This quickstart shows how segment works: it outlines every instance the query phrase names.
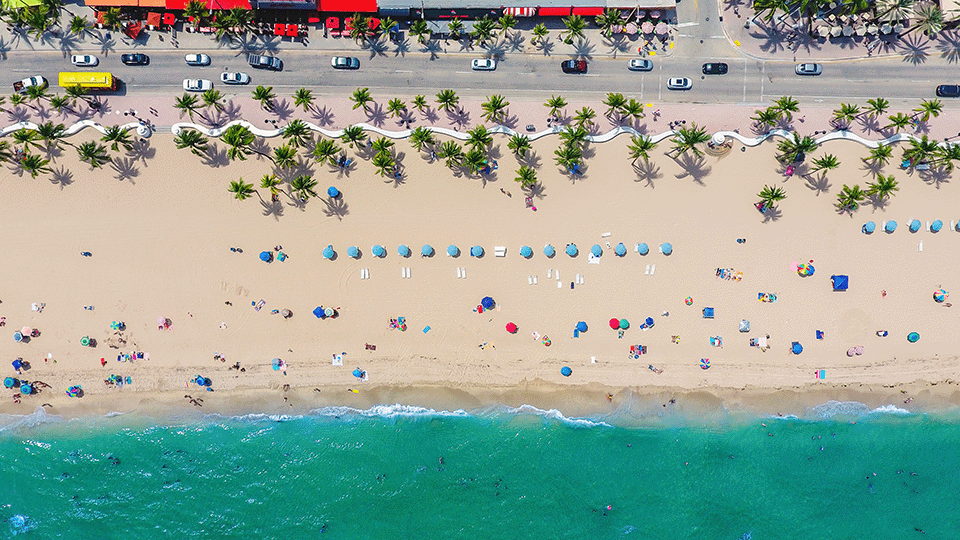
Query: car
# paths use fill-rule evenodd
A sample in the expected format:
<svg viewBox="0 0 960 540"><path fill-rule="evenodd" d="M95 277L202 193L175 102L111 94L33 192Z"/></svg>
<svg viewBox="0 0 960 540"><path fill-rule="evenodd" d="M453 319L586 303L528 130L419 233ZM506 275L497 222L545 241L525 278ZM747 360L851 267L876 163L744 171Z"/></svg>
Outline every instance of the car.
<svg viewBox="0 0 960 540"><path fill-rule="evenodd" d="M705 63L702 67L702 73L708 75L722 75L728 73L728 64L724 63Z"/></svg>
<svg viewBox="0 0 960 540"><path fill-rule="evenodd" d="M276 71L282 71L283 67L283 64L281 60L275 57L252 54L248 56L248 62L252 67L260 69L268 69Z"/></svg>
<svg viewBox="0 0 960 540"><path fill-rule="evenodd" d="M73 65L81 67L90 67L97 66L99 62L98 58L94 56L90 55L71 55L71 61Z"/></svg>
<svg viewBox="0 0 960 540"><path fill-rule="evenodd" d="M211 81L202 79L183 79L183 89L186 91L198 92L202 92L213 89L213 85Z"/></svg>
<svg viewBox="0 0 960 540"><path fill-rule="evenodd" d="M814 63L805 63L801 64L798 64L795 69L795 73L798 75L805 75L816 76L822 74L822 65Z"/></svg>
<svg viewBox="0 0 960 540"><path fill-rule="evenodd" d="M635 59L631 59L628 63L628 69L632 71L652 71L653 67L652 61L647 59L641 59L637 58Z"/></svg>
<svg viewBox="0 0 960 540"><path fill-rule="evenodd" d="M226 84L237 85L244 85L249 83L250 81L248 74L241 72L222 72L220 78L222 82Z"/></svg>
<svg viewBox="0 0 960 540"><path fill-rule="evenodd" d="M339 56L331 58L331 64L333 68L338 69L358 69L360 66L360 62L358 58L352 57L340 57Z"/></svg>
<svg viewBox="0 0 960 540"><path fill-rule="evenodd" d="M692 83L691 79L683 77L678 77L674 78L669 78L667 82L667 88L670 90L688 90L692 88Z"/></svg>
<svg viewBox="0 0 960 540"><path fill-rule="evenodd" d="M587 69L587 62L584 60L578 60L572 59L561 62L561 69L563 73L577 73L579 74L586 73Z"/></svg>
<svg viewBox="0 0 960 540"><path fill-rule="evenodd" d="M210 57L206 54L200 53L185 54L185 61L187 65L194 66L206 66L210 65L211 61Z"/></svg>
<svg viewBox="0 0 960 540"><path fill-rule="evenodd" d="M149 65L149 58L146 54L138 53L129 53L127 54L122 54L120 59L123 64L128 65Z"/></svg>
<svg viewBox="0 0 960 540"><path fill-rule="evenodd" d="M939 85L936 89L936 95L942 97L960 97L960 85Z"/></svg>
<svg viewBox="0 0 960 540"><path fill-rule="evenodd" d="M471 63L472 70L485 71L491 71L495 70L497 66L497 62L495 59L487 58L481 58L477 59L473 59Z"/></svg>

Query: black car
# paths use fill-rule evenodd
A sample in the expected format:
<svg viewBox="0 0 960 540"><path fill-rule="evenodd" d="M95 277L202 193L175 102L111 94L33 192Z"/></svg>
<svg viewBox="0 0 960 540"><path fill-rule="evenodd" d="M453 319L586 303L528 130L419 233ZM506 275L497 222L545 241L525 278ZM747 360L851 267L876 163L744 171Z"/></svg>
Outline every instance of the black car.
<svg viewBox="0 0 960 540"><path fill-rule="evenodd" d="M248 56L248 62L251 66L251 67L263 69L268 69L276 71L282 71L283 67L283 63L279 58L261 55L256 55L252 54Z"/></svg>
<svg viewBox="0 0 960 540"><path fill-rule="evenodd" d="M960 85L941 85L936 88L936 95L942 97L960 97Z"/></svg>
<svg viewBox="0 0 960 540"><path fill-rule="evenodd" d="M149 65L149 58L146 54L138 53L129 53L127 54L122 54L120 59L123 64L128 65Z"/></svg>
<svg viewBox="0 0 960 540"><path fill-rule="evenodd" d="M707 63L702 65L702 73L708 75L722 75L727 73L728 69L728 65L725 63Z"/></svg>
<svg viewBox="0 0 960 540"><path fill-rule="evenodd" d="M587 69L587 62L583 60L574 60L572 59L561 62L561 68L564 73L586 73Z"/></svg>

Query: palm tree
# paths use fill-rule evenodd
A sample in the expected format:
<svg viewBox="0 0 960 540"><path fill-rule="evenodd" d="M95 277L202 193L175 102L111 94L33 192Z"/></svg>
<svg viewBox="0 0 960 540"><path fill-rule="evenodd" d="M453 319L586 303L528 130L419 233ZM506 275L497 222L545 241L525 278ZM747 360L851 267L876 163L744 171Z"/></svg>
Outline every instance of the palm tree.
<svg viewBox="0 0 960 540"><path fill-rule="evenodd" d="M231 181L227 192L233 193L235 198L242 201L257 193L252 184L246 183L244 183L241 177L238 181Z"/></svg>
<svg viewBox="0 0 960 540"><path fill-rule="evenodd" d="M930 140L927 135L923 135L920 139L912 138L909 140L910 147L904 150L903 155L904 160L908 160L914 165L923 162L930 157L936 155L939 150L938 143L934 140Z"/></svg>
<svg viewBox="0 0 960 540"><path fill-rule="evenodd" d="M410 144L415 147L418 151L422 151L424 146L427 145L431 146L435 145L435 140L432 131L422 126L414 129L411 133L409 139Z"/></svg>
<svg viewBox="0 0 960 540"><path fill-rule="evenodd" d="M366 135L360 126L349 126L344 129L341 138L342 142L349 145L350 148L353 148L355 144L359 147L360 143L366 139Z"/></svg>
<svg viewBox="0 0 960 540"><path fill-rule="evenodd" d="M104 146L100 145L93 141L88 141L80 144L77 148L78 155L81 162L86 162L90 164L92 168L99 168L112 160Z"/></svg>
<svg viewBox="0 0 960 540"><path fill-rule="evenodd" d="M773 187L765 185L758 195L760 202L764 204L764 206L771 206L775 203L787 198L785 192L781 187L777 186Z"/></svg>
<svg viewBox="0 0 960 540"><path fill-rule="evenodd" d="M29 173L32 178L36 178L39 174L50 173L49 165L50 161L36 154L27 154L20 160L20 166L22 170Z"/></svg>
<svg viewBox="0 0 960 540"><path fill-rule="evenodd" d="M643 111L644 105L636 100L632 98L622 107L622 112L624 116L632 117L635 119L643 118L644 116Z"/></svg>
<svg viewBox="0 0 960 540"><path fill-rule="evenodd" d="M288 145L283 145L274 149L272 160L273 160L276 166L282 169L287 169L295 167L297 164L297 152L295 148Z"/></svg>
<svg viewBox="0 0 960 540"><path fill-rule="evenodd" d="M268 111L272 109L272 102L276 97L271 86L266 87L261 85L256 87L252 93L252 97L260 103L260 107Z"/></svg>
<svg viewBox="0 0 960 540"><path fill-rule="evenodd" d="M482 125L478 125L473 129L467 132L468 138L465 144L473 148L486 147L492 143L492 137L486 127Z"/></svg>
<svg viewBox="0 0 960 540"><path fill-rule="evenodd" d="M429 39L431 32L423 19L418 19L412 23L409 28L409 32L412 36L416 36L418 41L421 45L425 43L427 39Z"/></svg>
<svg viewBox="0 0 960 540"><path fill-rule="evenodd" d="M388 152L378 152L374 157L371 162L377 169L378 174L381 176L385 176L389 174L392 174L396 166L394 158Z"/></svg>
<svg viewBox="0 0 960 540"><path fill-rule="evenodd" d="M510 104L502 95L495 94L488 97L488 99L481 106L484 112L482 114L486 121L496 123L504 120L506 116L506 112L505 111Z"/></svg>
<svg viewBox="0 0 960 540"><path fill-rule="evenodd" d="M858 184L851 187L844 184L840 194L839 192L836 207L840 213L847 211L852 212L858 209L861 202L866 198L866 195Z"/></svg>
<svg viewBox="0 0 960 540"><path fill-rule="evenodd" d="M840 129L844 129L848 128L850 123L860 114L860 107L855 104L851 104L841 103L840 108L833 111L833 116L835 121L835 125Z"/></svg>
<svg viewBox="0 0 960 540"><path fill-rule="evenodd" d="M234 124L227 128L220 138L221 141L229 147L228 152L229 158L235 160L246 160L246 156L252 153L249 147L253 144L255 137L253 133L246 127L238 124Z"/></svg>
<svg viewBox="0 0 960 540"><path fill-rule="evenodd" d="M295 193L302 202L304 202L310 197L316 197L318 193L314 192L318 182L309 175L298 175L290 184L291 190Z"/></svg>
<svg viewBox="0 0 960 540"><path fill-rule="evenodd" d="M942 111L943 107L942 102L938 99L928 100L924 98L919 107L912 110L919 115L921 115L920 120L924 122L928 121L932 115L936 119Z"/></svg>
<svg viewBox="0 0 960 540"><path fill-rule="evenodd" d="M753 4L753 8L757 16L763 15L762 19L768 22L772 20L776 15L778 11L787 12L791 9L790 8L785 0L756 0Z"/></svg>
<svg viewBox="0 0 960 540"><path fill-rule="evenodd" d="M223 98L222 93L218 90L212 88L205 91L200 95L205 107L212 107L219 112L225 108L221 102Z"/></svg>
<svg viewBox="0 0 960 540"><path fill-rule="evenodd" d="M517 171L515 181L521 184L521 188L527 188L536 184L538 180L537 179L536 170L526 165L522 165Z"/></svg>
<svg viewBox="0 0 960 540"><path fill-rule="evenodd" d="M884 10L878 14L878 19L885 22L893 23L912 18L915 0L886 0L880 7Z"/></svg>
<svg viewBox="0 0 960 540"><path fill-rule="evenodd" d="M953 143L948 143L943 146L938 146L936 153L936 163L945 166L950 171L952 171L954 167L953 161L957 161L960 160L960 145Z"/></svg>
<svg viewBox="0 0 960 540"><path fill-rule="evenodd" d="M508 14L503 14L497 22L497 26L501 32L502 35L504 35L510 30L516 26L517 22L516 18L512 15Z"/></svg>
<svg viewBox="0 0 960 540"><path fill-rule="evenodd" d="M453 18L448 23L448 30L452 39L457 40L461 38L463 29L464 27L462 21L459 19Z"/></svg>
<svg viewBox="0 0 960 540"><path fill-rule="evenodd" d="M57 110L58 114L62 114L63 108L69 107L70 102L69 98L65 96L55 95L50 98L49 101L51 107Z"/></svg>
<svg viewBox="0 0 960 540"><path fill-rule="evenodd" d="M888 117L891 122L889 125L885 126L885 129L895 126L897 134L903 128L913 123L911 117L903 113L897 113Z"/></svg>
<svg viewBox="0 0 960 540"><path fill-rule="evenodd" d="M189 0L189 1L184 8L184 18L189 20L191 17L193 20L193 25L195 29L199 28L203 19L208 18L210 14L206 7L206 3L202 0Z"/></svg>
<svg viewBox="0 0 960 540"><path fill-rule="evenodd" d="M527 151L531 149L530 139L525 135L519 134L515 134L510 139L507 146L511 150L520 158L524 158Z"/></svg>
<svg viewBox="0 0 960 540"><path fill-rule="evenodd" d="M584 36L583 32L586 27L586 22L580 15L572 15L563 19L562 20L567 29L560 34L566 33L565 43L569 44L573 43L574 38L578 38L582 39Z"/></svg>
<svg viewBox="0 0 960 540"><path fill-rule="evenodd" d="M868 157L861 159L865 162L872 162L882 167L887 164L892 156L893 151L891 146L886 144L879 144L876 148L872 148Z"/></svg>
<svg viewBox="0 0 960 540"><path fill-rule="evenodd" d="M475 174L486 166L487 162L487 157L485 152L481 148L473 147L464 154L462 164L470 174Z"/></svg>
<svg viewBox="0 0 960 540"><path fill-rule="evenodd" d="M390 150L394 145L393 141L385 137L380 137L372 142L371 149L377 154L383 153L390 154Z"/></svg>
<svg viewBox="0 0 960 540"><path fill-rule="evenodd" d="M627 101L623 94L609 92L603 102L603 104L609 106L605 114L608 118L615 114L619 115L621 110L627 102Z"/></svg>
<svg viewBox="0 0 960 540"><path fill-rule="evenodd" d="M882 116L890 107L889 101L883 98L867 99L868 105L864 112L875 118Z"/></svg>
<svg viewBox="0 0 960 540"><path fill-rule="evenodd" d="M879 202L889 197L892 197L895 192L899 190L898 184L893 175L886 175L878 174L876 178L876 182L868 182L867 185L866 196L875 196Z"/></svg>
<svg viewBox="0 0 960 540"><path fill-rule="evenodd" d="M621 24L620 11L616 9L606 8L601 14L595 17L595 23L600 29L602 35L608 38L612 37L613 33L612 30L613 26Z"/></svg>
<svg viewBox="0 0 960 540"><path fill-rule="evenodd" d="M295 106L301 106L306 113L313 105L314 101L311 90L304 88L300 88L293 94Z"/></svg>
<svg viewBox="0 0 960 540"><path fill-rule="evenodd" d="M569 171L572 170L582 161L583 153L579 146L564 145L554 151L555 157L555 161L559 167L566 169Z"/></svg>
<svg viewBox="0 0 960 540"><path fill-rule="evenodd" d="M181 111L180 113L181 117L184 112L188 113L191 120L193 119L193 114L198 108L198 99L195 95L185 93L181 96L176 98L174 106ZM202 118L207 119L202 113L198 113Z"/></svg>
<svg viewBox="0 0 960 540"><path fill-rule="evenodd" d="M75 104L77 99L81 99L87 102L86 96L89 91L78 84L77 85L69 86L64 88L65 95L71 99L73 104ZM13 96L11 96L11 103L13 103Z"/></svg>
<svg viewBox="0 0 960 540"><path fill-rule="evenodd" d="M399 98L395 98L388 101L387 110L392 117L401 117L407 111L405 102Z"/></svg>
<svg viewBox="0 0 960 540"><path fill-rule="evenodd" d="M916 21L914 25L902 34L905 35L910 33L915 30L920 29L925 35L930 36L936 35L943 30L945 21L943 12L939 6L931 3L932 4L923 4L914 9L914 13Z"/></svg>
<svg viewBox="0 0 960 540"><path fill-rule="evenodd" d="M773 108L781 117L785 117L788 121L792 120L792 113L796 113L799 112L799 102L791 96L783 96L774 102Z"/></svg>
<svg viewBox="0 0 960 540"><path fill-rule="evenodd" d="M582 127L589 126L591 129L595 124L593 120L596 116L595 111L591 108L585 106L575 113L574 120L577 126Z"/></svg>
<svg viewBox="0 0 960 540"><path fill-rule="evenodd" d="M189 148L193 154L200 156L207 151L208 139L199 131L192 129L182 129L178 135L174 138L175 146L179 149Z"/></svg>
<svg viewBox="0 0 960 540"><path fill-rule="evenodd" d="M37 86L26 87L26 96L31 100L35 102L39 105L39 102L44 99L49 99L49 94L45 87ZM37 107L33 106L35 110L38 110Z"/></svg>
<svg viewBox="0 0 960 540"><path fill-rule="evenodd" d="M295 119L282 129L282 137L292 143L294 147L298 148L306 146L312 139L312 132L305 122L299 119Z"/></svg>
<svg viewBox="0 0 960 540"><path fill-rule="evenodd" d="M561 96L552 96L544 104L545 107L549 108L548 116L552 118L559 118L559 114L562 109L567 106L566 100Z"/></svg>
<svg viewBox="0 0 960 540"><path fill-rule="evenodd" d="M416 95L412 101L412 106L422 113L426 109L430 107L424 95ZM458 20L457 18L453 20Z"/></svg>
<svg viewBox="0 0 960 540"><path fill-rule="evenodd" d="M587 142L588 133L583 127L577 127L567 126L560 134L560 139L568 146L575 146L582 148Z"/></svg>
<svg viewBox="0 0 960 540"><path fill-rule="evenodd" d="M544 24L540 23L533 27L532 32L535 38L531 39L531 43L535 40L540 43L544 42L546 37L550 32Z"/></svg>
<svg viewBox="0 0 960 540"><path fill-rule="evenodd" d="M824 154L824 155L812 161L812 166L810 170L811 173L821 171L827 171L835 169L839 167L840 163L836 156L831 154Z"/></svg>
<svg viewBox="0 0 960 540"><path fill-rule="evenodd" d="M453 108L457 106L459 102L459 98L453 89L447 89L441 91L436 94L436 98L439 109L449 112L451 108Z"/></svg>
<svg viewBox="0 0 960 540"><path fill-rule="evenodd" d="M51 120L37 126L36 132L40 139L44 141L48 150L54 147L58 149L60 148L60 141L65 135L65 128L64 124L54 124ZM62 141L67 144L73 146L72 144L66 141Z"/></svg>
<svg viewBox="0 0 960 540"><path fill-rule="evenodd" d="M350 37L356 41L366 38L369 27L368 19L359 13L353 13L355 14L347 19L346 23L349 28L350 26Z"/></svg>
<svg viewBox="0 0 960 540"><path fill-rule="evenodd" d="M327 161L332 165L336 164L335 156L341 153L341 149L340 148L333 139L320 139L315 146L313 152L314 157L320 162Z"/></svg>
<svg viewBox="0 0 960 540"><path fill-rule="evenodd" d="M633 164L635 164L637 159L642 157L645 161L649 161L649 152L655 149L658 143L653 142L651 137L647 136L641 136L639 137L632 137L630 145L628 147Z"/></svg>
<svg viewBox="0 0 960 540"><path fill-rule="evenodd" d="M110 146L113 151L119 151L119 147L122 146L127 151L131 150L133 146L133 141L126 129L119 126L111 126L106 129L101 141L103 142L110 143Z"/></svg>
<svg viewBox="0 0 960 540"><path fill-rule="evenodd" d="M710 137L706 132L705 128L696 126L693 122L690 128L684 127L677 129L672 140L674 143L673 151L676 151L676 157L690 149L699 158L703 153L696 145L709 141Z"/></svg>
<svg viewBox="0 0 960 540"><path fill-rule="evenodd" d="M13 160L13 155L12 146L9 141L4 140L0 140L0 161L9 162Z"/></svg>
<svg viewBox="0 0 960 540"><path fill-rule="evenodd" d="M496 22L486 16L476 21L475 20L474 28L471 34L471 39L478 43L483 44L492 38L496 27Z"/></svg>
<svg viewBox="0 0 960 540"><path fill-rule="evenodd" d="M87 18L82 16L74 15L69 24L69 32L81 37L91 29L91 25Z"/></svg>
<svg viewBox="0 0 960 540"><path fill-rule="evenodd" d="M818 146L815 140L807 135L802 137L794 131L792 139L786 139L779 141L777 148L780 153L777 157L778 161L785 163L789 163L796 162L802 154L806 154L814 151Z"/></svg>
<svg viewBox="0 0 960 540"><path fill-rule="evenodd" d="M772 127L776 125L779 118L779 113L772 107L755 111L756 116L752 117L751 118L756 126L763 126Z"/></svg>
<svg viewBox="0 0 960 540"><path fill-rule="evenodd" d="M264 189L268 189L271 194L271 199L275 201L278 197L279 193L279 185L281 184L281 180L276 175L270 174L266 174L261 178L260 187Z"/></svg>
<svg viewBox="0 0 960 540"><path fill-rule="evenodd" d="M372 102L373 100L368 88L357 88L350 98L354 103L352 109L355 109L359 107L363 107L364 111L369 111L368 103Z"/></svg>
<svg viewBox="0 0 960 540"><path fill-rule="evenodd" d="M454 141L446 141L442 144L441 144L437 153L438 157L446 159L446 166L452 169L458 166L462 163L464 155L462 147Z"/></svg>
<svg viewBox="0 0 960 540"><path fill-rule="evenodd" d="M102 24L108 28L119 31L122 23L120 8L111 8L102 13Z"/></svg>
<svg viewBox="0 0 960 540"><path fill-rule="evenodd" d="M21 144L24 152L27 152L30 146L33 146L37 148L41 148L40 141L40 137L36 131L32 129L21 128L11 134L15 144Z"/></svg>
<svg viewBox="0 0 960 540"><path fill-rule="evenodd" d="M15 108L26 103L27 99L25 95L17 93L15 93L10 96L11 105Z"/></svg>

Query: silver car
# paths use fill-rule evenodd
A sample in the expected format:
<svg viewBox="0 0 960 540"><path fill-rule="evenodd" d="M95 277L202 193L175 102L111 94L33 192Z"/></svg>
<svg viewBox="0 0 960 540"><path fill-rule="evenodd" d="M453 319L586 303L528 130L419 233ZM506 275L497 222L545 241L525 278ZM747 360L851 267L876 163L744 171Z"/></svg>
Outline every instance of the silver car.
<svg viewBox="0 0 960 540"><path fill-rule="evenodd" d="M472 70L485 71L491 71L495 70L497 65L497 61L493 59L487 58L481 58L479 59L473 59L471 64Z"/></svg>
<svg viewBox="0 0 960 540"><path fill-rule="evenodd" d="M185 54L185 61L187 65L194 66L205 66L210 65L211 61L210 57L206 54L200 53Z"/></svg>
<svg viewBox="0 0 960 540"><path fill-rule="evenodd" d="M97 66L99 62L98 58L94 56L90 55L72 55L71 60L72 64L79 67L90 67Z"/></svg>
<svg viewBox="0 0 960 540"><path fill-rule="evenodd" d="M359 59L354 57L338 57L340 56L331 58L331 66L336 69L359 69L360 65Z"/></svg>
<svg viewBox="0 0 960 540"><path fill-rule="evenodd" d="M202 79L183 79L183 88L185 91L198 92L203 92L212 89L213 85L211 81Z"/></svg>
<svg viewBox="0 0 960 540"><path fill-rule="evenodd" d="M795 72L798 75L805 75L816 76L822 74L822 65L815 63L804 63L796 65Z"/></svg>
<svg viewBox="0 0 960 540"><path fill-rule="evenodd" d="M251 81L249 77L246 73L240 72L223 72L220 77L222 82L226 84L235 85L243 85L247 84Z"/></svg>
<svg viewBox="0 0 960 540"><path fill-rule="evenodd" d="M653 69L653 65L652 60L635 58L630 60L628 64L628 69L632 71L650 71Z"/></svg>
<svg viewBox="0 0 960 540"><path fill-rule="evenodd" d="M683 77L669 78L666 85L669 90L688 90L692 88L692 83L691 79Z"/></svg>

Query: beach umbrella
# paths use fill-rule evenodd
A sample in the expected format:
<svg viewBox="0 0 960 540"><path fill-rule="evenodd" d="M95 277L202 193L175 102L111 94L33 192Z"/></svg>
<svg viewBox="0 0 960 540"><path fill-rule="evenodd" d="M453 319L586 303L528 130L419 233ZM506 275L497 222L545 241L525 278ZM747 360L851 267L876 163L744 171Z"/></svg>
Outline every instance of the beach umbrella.
<svg viewBox="0 0 960 540"><path fill-rule="evenodd" d="M20 358L16 358L12 363L13 368L18 371L22 369L24 364Z"/></svg>
<svg viewBox="0 0 960 540"><path fill-rule="evenodd" d="M619 319L617 318L611 318L609 321L609 325L611 329L619 329Z"/></svg>
<svg viewBox="0 0 960 540"><path fill-rule="evenodd" d="M874 232L876 228L876 223L873 221L868 221L867 223L863 225L862 231L866 234L870 234Z"/></svg>
<svg viewBox="0 0 960 540"><path fill-rule="evenodd" d="M912 332L908 334L907 339L909 342L913 343L917 342L920 338L920 334L916 332Z"/></svg>
<svg viewBox="0 0 960 540"><path fill-rule="evenodd" d="M327 189L327 193L330 198L337 198L340 194L339 190L335 187L331 186Z"/></svg>
<svg viewBox="0 0 960 540"><path fill-rule="evenodd" d="M830 33L830 27L828 26L820 26L817 30L819 37L824 38L828 37Z"/></svg>
<svg viewBox="0 0 960 540"><path fill-rule="evenodd" d="M887 34L891 33L892 29L891 25L888 23L883 23L880 28L880 32L883 34Z"/></svg>
<svg viewBox="0 0 960 540"><path fill-rule="evenodd" d="M31 327L25 326L21 328L20 333L24 336L31 336L33 331Z"/></svg>
<svg viewBox="0 0 960 540"><path fill-rule="evenodd" d="M879 27L875 24L869 24L866 29L869 34L873 35L877 35L879 32Z"/></svg>
<svg viewBox="0 0 960 540"><path fill-rule="evenodd" d="M482 247L478 245L472 247L470 252L471 256L476 257L482 257L484 253L484 251Z"/></svg>
<svg viewBox="0 0 960 540"><path fill-rule="evenodd" d="M920 228L922 223L918 220L914 219L914 220L910 222L909 227L910 232L917 232Z"/></svg>
<svg viewBox="0 0 960 540"><path fill-rule="evenodd" d="M640 243L638 249L638 253L641 255L645 255L649 253L649 246L645 243Z"/></svg>
<svg viewBox="0 0 960 540"><path fill-rule="evenodd" d="M525 246L521 247L520 252L521 256L525 258L531 258L533 253L532 250L529 246Z"/></svg>
<svg viewBox="0 0 960 540"><path fill-rule="evenodd" d="M7 388L13 388L19 381L11 377L6 377L4 381L4 386Z"/></svg>
<svg viewBox="0 0 960 540"><path fill-rule="evenodd" d="M572 257L574 257L578 254L578 250L576 244L571 243L566 246L566 254Z"/></svg>
<svg viewBox="0 0 960 540"><path fill-rule="evenodd" d="M376 257L381 258L386 255L386 251L384 247L378 244L372 247L371 250L372 255Z"/></svg>
<svg viewBox="0 0 960 540"><path fill-rule="evenodd" d="M560 372L562 376L569 377L572 373L572 369L569 367L565 366L561 368Z"/></svg>
<svg viewBox="0 0 960 540"><path fill-rule="evenodd" d="M508 322L505 327L506 331L507 331L512 334L517 332L518 328L516 324L512 322Z"/></svg>
<svg viewBox="0 0 960 540"><path fill-rule="evenodd" d="M398 254L402 257L409 257L411 253L411 251L409 247L405 245L400 245L398 248Z"/></svg>
<svg viewBox="0 0 960 540"><path fill-rule="evenodd" d="M618 256L625 256L627 250L623 243L621 241L615 248L615 254Z"/></svg>
<svg viewBox="0 0 960 540"><path fill-rule="evenodd" d="M268 251L264 251L260 253L259 257L261 261L266 262L270 262L272 259L272 253Z"/></svg>
<svg viewBox="0 0 960 540"><path fill-rule="evenodd" d="M633 35L637 33L638 27L636 23L632 22L630 22L623 27L623 31L624 31L628 34Z"/></svg>
<svg viewBox="0 0 960 540"><path fill-rule="evenodd" d="M842 29L842 33L845 37L849 37L853 35L854 31L854 28L850 25L844 25Z"/></svg>
<svg viewBox="0 0 960 540"><path fill-rule="evenodd" d="M830 35L834 37L839 37L842 32L842 28L839 26L833 26L830 31Z"/></svg>
<svg viewBox="0 0 960 540"><path fill-rule="evenodd" d="M85 347L90 345L90 338L87 336L83 336L80 340L80 344Z"/></svg>
<svg viewBox="0 0 960 540"><path fill-rule="evenodd" d="M15 342L21 342L23 338L22 334L19 332L15 332L14 335Z"/></svg>
<svg viewBox="0 0 960 540"><path fill-rule="evenodd" d="M322 255L325 259L331 259L334 257L335 253L333 248L332 245L329 245L323 250Z"/></svg>
<svg viewBox="0 0 960 540"><path fill-rule="evenodd" d="M434 252L434 250L432 246L428 244L422 246L421 253L422 256L431 256Z"/></svg>
<svg viewBox="0 0 960 540"><path fill-rule="evenodd" d="M862 37L862 36L866 35L867 31L867 27L864 25L858 25L855 30L855 31L857 35Z"/></svg>
<svg viewBox="0 0 960 540"><path fill-rule="evenodd" d="M275 370L279 370L281 362L279 358L273 358L272 363L273 369Z"/></svg>
<svg viewBox="0 0 960 540"><path fill-rule="evenodd" d="M591 254L595 257L600 257L602 254L602 249L600 245L596 244L592 246L591 250Z"/></svg>
<svg viewBox="0 0 960 540"><path fill-rule="evenodd" d="M552 245L548 244L544 247L543 251L545 256L551 258L555 256L555 249Z"/></svg>
<svg viewBox="0 0 960 540"><path fill-rule="evenodd" d="M458 247L454 245L449 245L447 249L446 250L447 255L453 257L459 255L460 251Z"/></svg>
<svg viewBox="0 0 960 540"><path fill-rule="evenodd" d="M655 33L659 35L666 35L668 32L668 28L667 24L661 21L662 22L658 22L655 28Z"/></svg>
<svg viewBox="0 0 960 540"><path fill-rule="evenodd" d="M618 322L619 329L620 329L624 330L629 328L630 324L628 320L624 319L620 319Z"/></svg>
<svg viewBox="0 0 960 540"><path fill-rule="evenodd" d="M20 387L20 392L25 395L28 395L33 393L33 387L27 384L22 384Z"/></svg>
<svg viewBox="0 0 960 540"><path fill-rule="evenodd" d="M937 219L931 225L931 231L935 232L939 232L942 229L943 223L941 220Z"/></svg>
<svg viewBox="0 0 960 540"><path fill-rule="evenodd" d="M641 31L645 34L650 34L654 32L654 24L650 21L644 21L641 25L640 27Z"/></svg>
<svg viewBox="0 0 960 540"><path fill-rule="evenodd" d="M794 354L798 354L802 353L803 349L802 345L798 342L792 342L791 347L791 352Z"/></svg>
<svg viewBox="0 0 960 540"><path fill-rule="evenodd" d="M347 250L347 255L352 258L356 259L358 258L360 254L358 248L355 246L350 246Z"/></svg>
<svg viewBox="0 0 960 540"><path fill-rule="evenodd" d="M354 377L361 378L363 377L363 371L358 368L356 368L352 373Z"/></svg>
<svg viewBox="0 0 960 540"><path fill-rule="evenodd" d="M941 303L945 301L949 297L949 293L941 288L933 293L933 298L936 302Z"/></svg>
<svg viewBox="0 0 960 540"><path fill-rule="evenodd" d="M124 326L125 325L121 322L117 321L113 321L111 324L110 328L114 330L121 330Z"/></svg>
<svg viewBox="0 0 960 540"><path fill-rule="evenodd" d="M488 310L493 308L495 305L495 303L492 297L486 296L481 301L481 305L483 308Z"/></svg>
<svg viewBox="0 0 960 540"><path fill-rule="evenodd" d="M333 308L328 307L324 309L324 313L325 317L332 317L335 313Z"/></svg>
<svg viewBox="0 0 960 540"><path fill-rule="evenodd" d="M281 310L281 314L283 318L290 318L292 315L292 311L286 308L285 308Z"/></svg>
<svg viewBox="0 0 960 540"><path fill-rule="evenodd" d="M587 324L583 321L579 321L576 326L576 328L579 332L583 332L587 331Z"/></svg>
<svg viewBox="0 0 960 540"><path fill-rule="evenodd" d="M892 220L887 222L884 228L885 232L891 233L895 231L898 225L896 221Z"/></svg>
<svg viewBox="0 0 960 540"><path fill-rule="evenodd" d="M318 307L314 309L312 313L318 318L323 318L324 314L324 310L323 310L322 306L318 306Z"/></svg>
<svg viewBox="0 0 960 540"><path fill-rule="evenodd" d="M670 255L672 252L672 245L669 243L662 243L660 247L661 252L665 255Z"/></svg>
<svg viewBox="0 0 960 540"><path fill-rule="evenodd" d="M645 323L647 327L651 327L654 326L654 320L652 317L648 317L645 319Z"/></svg>

